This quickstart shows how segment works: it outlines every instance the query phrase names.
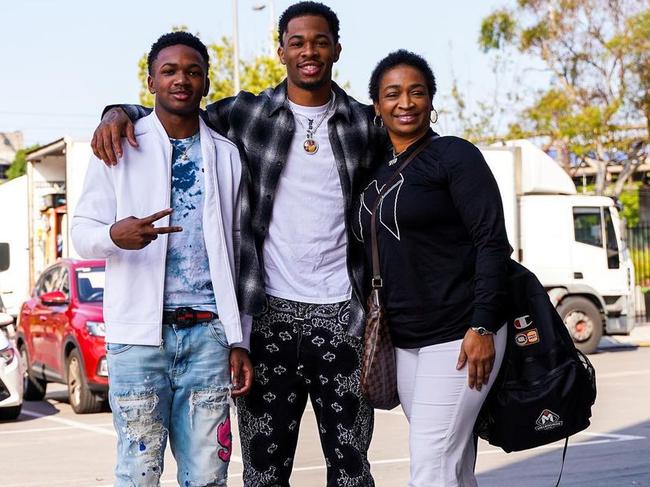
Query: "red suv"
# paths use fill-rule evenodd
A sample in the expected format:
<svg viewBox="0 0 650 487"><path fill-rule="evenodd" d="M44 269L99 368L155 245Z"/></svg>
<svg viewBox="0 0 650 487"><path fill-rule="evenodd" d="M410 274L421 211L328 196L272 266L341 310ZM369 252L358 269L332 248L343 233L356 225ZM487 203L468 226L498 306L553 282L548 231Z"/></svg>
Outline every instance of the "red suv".
<svg viewBox="0 0 650 487"><path fill-rule="evenodd" d="M105 267L104 261L86 261L63 259L43 271L35 286L30 299L24 303L20 311L16 341L25 368L24 398L28 400L42 400L45 394L47 382L67 383L70 403L76 413L98 412L102 407L108 390L108 376L105 352L105 328L102 311Z"/></svg>

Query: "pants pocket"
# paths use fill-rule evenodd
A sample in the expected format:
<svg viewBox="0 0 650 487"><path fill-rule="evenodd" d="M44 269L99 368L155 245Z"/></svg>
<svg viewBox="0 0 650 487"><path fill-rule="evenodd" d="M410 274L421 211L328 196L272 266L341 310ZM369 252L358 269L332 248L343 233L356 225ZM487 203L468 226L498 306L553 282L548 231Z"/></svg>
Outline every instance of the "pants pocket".
<svg viewBox="0 0 650 487"><path fill-rule="evenodd" d="M226 348L230 348L227 339L224 328L222 322L218 320L215 320L208 323L207 324L211 336L221 345Z"/></svg>
<svg viewBox="0 0 650 487"><path fill-rule="evenodd" d="M114 343L106 343L106 352L113 355L122 353L127 351L134 347L133 346L133 345L128 344Z"/></svg>

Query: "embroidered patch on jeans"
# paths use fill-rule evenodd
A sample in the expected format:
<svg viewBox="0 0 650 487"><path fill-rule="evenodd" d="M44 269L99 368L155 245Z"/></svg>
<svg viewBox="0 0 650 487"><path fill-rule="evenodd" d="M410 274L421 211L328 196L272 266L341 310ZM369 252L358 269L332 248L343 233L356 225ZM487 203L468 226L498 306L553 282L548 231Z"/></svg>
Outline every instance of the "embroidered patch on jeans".
<svg viewBox="0 0 650 487"><path fill-rule="evenodd" d="M218 451L218 455L221 460L226 463L230 460L232 449L232 444L231 423L229 415L225 421L219 424L217 428L217 441L220 447Z"/></svg>

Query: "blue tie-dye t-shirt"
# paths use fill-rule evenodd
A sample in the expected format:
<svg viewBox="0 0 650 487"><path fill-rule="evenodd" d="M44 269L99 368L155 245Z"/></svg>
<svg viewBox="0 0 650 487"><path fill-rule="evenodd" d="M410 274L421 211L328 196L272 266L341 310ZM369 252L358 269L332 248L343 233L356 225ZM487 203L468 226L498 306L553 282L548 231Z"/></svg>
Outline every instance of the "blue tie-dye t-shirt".
<svg viewBox="0 0 650 487"><path fill-rule="evenodd" d="M165 309L188 306L198 309L216 311L216 303L212 284L202 228L202 214L204 202L204 173L199 132L192 137L183 139L170 139L173 148L172 161L171 204L172 212L169 225L182 227L183 231L169 234L167 250L164 298Z"/></svg>

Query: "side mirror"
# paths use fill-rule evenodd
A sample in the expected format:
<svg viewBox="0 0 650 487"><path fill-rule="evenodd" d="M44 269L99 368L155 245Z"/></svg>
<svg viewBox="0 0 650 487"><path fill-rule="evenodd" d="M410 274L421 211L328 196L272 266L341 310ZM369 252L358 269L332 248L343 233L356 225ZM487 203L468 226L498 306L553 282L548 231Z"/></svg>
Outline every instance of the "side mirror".
<svg viewBox="0 0 650 487"><path fill-rule="evenodd" d="M14 319L10 314L6 313L0 313L0 327L5 327L10 325L14 323Z"/></svg>
<svg viewBox="0 0 650 487"><path fill-rule="evenodd" d="M63 305L68 303L68 298L63 292L59 291L51 291L53 292L48 292L41 295L40 298L43 304L50 306Z"/></svg>

